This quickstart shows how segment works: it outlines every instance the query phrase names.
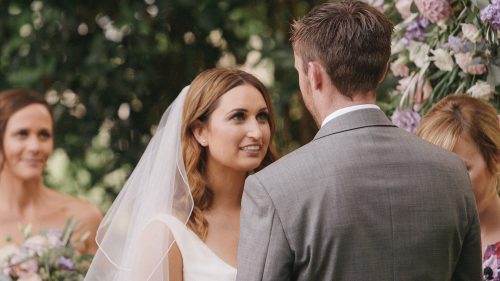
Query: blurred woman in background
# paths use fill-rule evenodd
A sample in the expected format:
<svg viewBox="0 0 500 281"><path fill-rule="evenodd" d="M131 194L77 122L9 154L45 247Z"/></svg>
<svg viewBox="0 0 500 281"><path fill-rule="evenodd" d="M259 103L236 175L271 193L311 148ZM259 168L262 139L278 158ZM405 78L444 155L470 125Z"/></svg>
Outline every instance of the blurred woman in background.
<svg viewBox="0 0 500 281"><path fill-rule="evenodd" d="M499 177L500 167L500 126L495 109L487 103L473 97L462 95L450 95L433 106L423 119L418 130L417 135L428 141L451 151L455 153L463 159L468 170L470 176L480 218L481 234L481 240L483 247L483 260L484 280L500 280L500 199L499 195L500 183Z"/></svg>
<svg viewBox="0 0 500 281"><path fill-rule="evenodd" d="M87 233L91 234L77 247L81 253L94 253L97 249L94 238L102 216L98 208L86 202L53 190L43 184L43 175L47 160L53 151L54 143L54 120L49 106L42 95L29 89L12 89L0 93L0 247L8 243L22 244L24 238L22 233L19 229L19 225L26 226L31 225L33 234L48 229L56 229L62 231L66 223L70 218L74 218L77 223L72 240L77 241Z"/></svg>

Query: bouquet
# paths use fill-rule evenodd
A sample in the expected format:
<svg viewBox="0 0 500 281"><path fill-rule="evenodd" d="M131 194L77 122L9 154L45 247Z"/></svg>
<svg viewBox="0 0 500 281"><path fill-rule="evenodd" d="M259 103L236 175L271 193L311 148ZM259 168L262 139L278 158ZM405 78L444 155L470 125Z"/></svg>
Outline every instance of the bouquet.
<svg viewBox="0 0 500 281"><path fill-rule="evenodd" d="M88 255L80 255L74 246L70 242L76 223L74 219L70 219L62 232L57 230L47 230L37 235L31 236L31 226L21 229L25 238L24 244L18 246L11 244L0 249L0 281L77 281L82 280L91 262L92 256ZM77 241L75 245L83 242L89 235L86 234Z"/></svg>
<svg viewBox="0 0 500 281"><path fill-rule="evenodd" d="M466 94L492 102L498 108L500 104L500 57L500 46L498 40L500 32L500 0L436 0L394 0L389 4L385 5L384 10L387 15L396 22L392 45L392 55L390 67L390 76L398 82L392 92L396 108L392 117L394 124L414 132L420 119L420 114L424 113L435 103L446 95L457 93Z"/></svg>

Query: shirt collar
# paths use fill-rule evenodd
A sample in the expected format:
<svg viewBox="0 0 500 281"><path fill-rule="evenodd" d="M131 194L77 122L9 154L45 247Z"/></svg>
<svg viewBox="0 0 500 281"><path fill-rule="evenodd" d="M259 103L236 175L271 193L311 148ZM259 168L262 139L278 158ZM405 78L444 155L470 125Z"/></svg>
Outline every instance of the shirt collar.
<svg viewBox="0 0 500 281"><path fill-rule="evenodd" d="M374 104L362 104L358 105L355 105L342 108L335 111L330 114L326 117L322 123L321 127L322 127L327 123L335 118L350 112L363 109L379 109L381 108Z"/></svg>

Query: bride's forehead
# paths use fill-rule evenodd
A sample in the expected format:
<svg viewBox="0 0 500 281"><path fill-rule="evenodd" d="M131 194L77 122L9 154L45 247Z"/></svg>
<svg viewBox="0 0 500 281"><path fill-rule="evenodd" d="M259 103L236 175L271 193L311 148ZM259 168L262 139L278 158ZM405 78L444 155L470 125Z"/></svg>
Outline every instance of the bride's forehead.
<svg viewBox="0 0 500 281"><path fill-rule="evenodd" d="M218 108L239 107L261 107L266 105L264 98L261 92L253 86L244 84L236 87L223 94L218 100Z"/></svg>

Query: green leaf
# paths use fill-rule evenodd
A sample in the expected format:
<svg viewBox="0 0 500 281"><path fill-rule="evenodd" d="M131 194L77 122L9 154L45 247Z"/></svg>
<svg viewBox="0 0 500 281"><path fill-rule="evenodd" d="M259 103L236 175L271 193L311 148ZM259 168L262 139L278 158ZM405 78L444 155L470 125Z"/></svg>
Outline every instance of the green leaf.
<svg viewBox="0 0 500 281"><path fill-rule="evenodd" d="M495 87L500 85L500 66L492 63L488 67L488 71L487 82L491 85L495 86Z"/></svg>

